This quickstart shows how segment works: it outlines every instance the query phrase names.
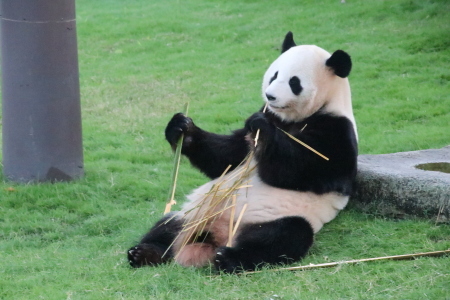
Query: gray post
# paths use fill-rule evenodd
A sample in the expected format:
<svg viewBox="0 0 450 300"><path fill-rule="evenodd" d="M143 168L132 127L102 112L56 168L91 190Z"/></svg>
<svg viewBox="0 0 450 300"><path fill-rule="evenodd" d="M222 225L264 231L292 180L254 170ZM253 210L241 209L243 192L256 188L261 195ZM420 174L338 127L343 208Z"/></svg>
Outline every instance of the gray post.
<svg viewBox="0 0 450 300"><path fill-rule="evenodd" d="M83 176L83 160L77 48L75 13L75 0L0 0L1 28L3 139L3 172L8 179L19 182L66 181Z"/></svg>

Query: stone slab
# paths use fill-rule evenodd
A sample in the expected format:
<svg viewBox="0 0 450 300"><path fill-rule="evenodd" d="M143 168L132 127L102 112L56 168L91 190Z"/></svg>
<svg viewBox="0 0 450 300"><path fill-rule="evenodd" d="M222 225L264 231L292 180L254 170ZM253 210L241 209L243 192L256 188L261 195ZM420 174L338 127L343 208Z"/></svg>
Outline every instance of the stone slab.
<svg viewBox="0 0 450 300"><path fill-rule="evenodd" d="M358 172L356 182L356 188L350 202L366 211L396 216L411 215L433 218L444 223L450 219L450 175L449 171L450 165L450 146L443 147L445 148L377 155L359 155L358 160ZM418 169L418 165L428 170Z"/></svg>

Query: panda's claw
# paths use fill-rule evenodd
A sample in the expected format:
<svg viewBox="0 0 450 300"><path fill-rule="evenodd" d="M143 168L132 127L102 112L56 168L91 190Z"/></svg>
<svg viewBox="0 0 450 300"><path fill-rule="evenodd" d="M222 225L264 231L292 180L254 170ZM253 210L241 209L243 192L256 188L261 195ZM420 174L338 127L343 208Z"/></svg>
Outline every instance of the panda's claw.
<svg viewBox="0 0 450 300"><path fill-rule="evenodd" d="M158 265L168 260L170 256L164 257L165 250L157 245L153 244L146 244L144 243L130 248L127 253L129 263L132 267L136 268L141 267L147 265Z"/></svg>
<svg viewBox="0 0 450 300"><path fill-rule="evenodd" d="M239 260L236 256L235 249L228 247L221 247L216 253L216 258L215 256L214 264L217 270L226 273L233 273L242 272L241 264Z"/></svg>
<svg viewBox="0 0 450 300"><path fill-rule="evenodd" d="M128 260L130 265L135 268L140 267L145 264L145 260L144 253L143 249L138 246L134 246L128 250Z"/></svg>

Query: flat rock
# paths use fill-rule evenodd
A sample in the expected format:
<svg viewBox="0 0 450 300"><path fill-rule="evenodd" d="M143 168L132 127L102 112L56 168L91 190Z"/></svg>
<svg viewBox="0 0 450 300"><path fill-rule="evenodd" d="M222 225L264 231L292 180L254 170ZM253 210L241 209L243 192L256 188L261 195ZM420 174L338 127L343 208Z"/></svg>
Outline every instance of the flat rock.
<svg viewBox="0 0 450 300"><path fill-rule="evenodd" d="M450 146L443 147L445 148L377 155L359 155L358 160L358 172L356 182L356 188L351 198L351 202L365 211L398 217L405 215L412 215L433 218L438 221L445 222L450 219Z"/></svg>

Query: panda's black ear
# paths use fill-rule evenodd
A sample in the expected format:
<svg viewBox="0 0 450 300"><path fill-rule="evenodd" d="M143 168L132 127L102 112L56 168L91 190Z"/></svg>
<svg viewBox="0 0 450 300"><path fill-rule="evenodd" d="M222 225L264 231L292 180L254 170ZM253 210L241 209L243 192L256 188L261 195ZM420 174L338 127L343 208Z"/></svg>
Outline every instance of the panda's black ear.
<svg viewBox="0 0 450 300"><path fill-rule="evenodd" d="M296 45L293 38L293 34L290 30L286 35L282 45L282 48L281 53L283 53L288 50L292 47L296 46Z"/></svg>
<svg viewBox="0 0 450 300"><path fill-rule="evenodd" d="M350 56L345 52L341 50L336 50L326 62L326 66L330 67L338 77L344 78L347 77L350 73L352 66L352 64Z"/></svg>

